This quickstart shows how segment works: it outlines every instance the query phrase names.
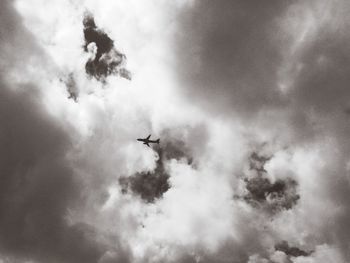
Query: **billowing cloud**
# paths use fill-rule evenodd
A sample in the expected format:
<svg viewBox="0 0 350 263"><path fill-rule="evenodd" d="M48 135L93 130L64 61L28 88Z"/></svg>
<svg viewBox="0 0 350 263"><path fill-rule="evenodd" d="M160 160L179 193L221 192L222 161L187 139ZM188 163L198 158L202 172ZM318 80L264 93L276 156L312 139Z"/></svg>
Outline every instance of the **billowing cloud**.
<svg viewBox="0 0 350 263"><path fill-rule="evenodd" d="M137 173L129 177L122 177L118 180L122 188L122 192L126 193L131 190L135 194L140 196L144 201L149 202L153 202L162 197L165 192L170 188L169 181L168 183L169 176L165 170L164 163L164 158L163 153L161 149L158 150L158 159L156 163L156 167L154 171Z"/></svg>
<svg viewBox="0 0 350 263"><path fill-rule="evenodd" d="M1 1L1 46L0 137L0 262L120 262L124 263L191 262L289 263L322 262L344 263L349 261L349 174L350 169L348 136L349 132L348 51L348 13L350 6L345 0L270 1L266 2L251 0L225 1L136 1L54 0L47 3L42 0ZM135 139L149 135L160 140L159 146L147 147Z"/></svg>
<svg viewBox="0 0 350 263"><path fill-rule="evenodd" d="M349 22L345 14L349 7L347 1L307 1L258 3L254 1L221 1L213 3L206 1L199 1L184 11L178 36L178 61L182 92L211 115L219 114L228 119L240 119L240 124L247 129L251 141L258 139L268 153L263 159L253 156L245 174L249 175L245 183L240 184L240 191L248 190L246 198L259 203L274 199L267 197L271 191L275 197L280 196L287 184L291 186L291 205L287 205L291 212L284 212L278 216L309 233L304 238L316 236L319 244L326 243L337 244L337 249L343 251L345 258L339 262L346 262L348 243L343 237L347 235L347 227L341 223L344 232L331 237L327 234L325 221L321 220L313 230L304 228L307 219L299 216L313 214L312 219L322 215L322 206L334 209L330 214L330 218L341 221L347 217L348 206L342 193L349 193L348 171L344 170L348 162L349 145L346 141L349 124L345 113L350 94L346 88L348 61L347 57L348 39L346 28ZM280 219L274 219L274 227L281 223L277 236L283 233L290 239L295 239L301 242L303 238L290 235L288 228ZM315 163L301 164L312 156L325 165ZM281 161L281 155L276 154L276 146L284 160L275 171L273 166ZM328 204L316 205L322 200ZM338 227L331 227L332 231L337 231ZM316 188L314 184L323 185ZM314 174L310 180L310 174Z"/></svg>
<svg viewBox="0 0 350 263"><path fill-rule="evenodd" d="M95 240L95 233L93 228L84 224L69 224L66 219L68 208L75 205L75 200L79 199L78 183L74 177L74 172L65 156L72 142L60 125L43 112L41 107L37 105L38 101L35 97L40 96L35 89L29 85L24 86L22 91L12 91L6 82L2 81L1 86L1 107L0 111L1 133L1 160L0 164L1 174L0 215L1 250L5 253L16 254L24 259L31 258L42 261L52 261L77 262L81 261L90 262L96 262L101 256L105 248Z"/></svg>
<svg viewBox="0 0 350 263"><path fill-rule="evenodd" d="M243 199L255 207L262 208L268 212L273 213L279 212L283 209L291 209L297 202L300 197L297 192L297 183L293 178L276 179L275 182L271 182L264 167L267 161L271 160L272 157L267 157L261 156L254 151L249 158L249 166L253 173L250 177L244 179L245 183L246 192L243 197Z"/></svg>
<svg viewBox="0 0 350 263"><path fill-rule="evenodd" d="M284 252L285 254L289 256L296 257L304 256L304 257L309 255L312 253L304 251L297 247L293 247L288 244L288 242L284 241L281 242L276 245L275 246L275 250Z"/></svg>
<svg viewBox="0 0 350 263"><path fill-rule="evenodd" d="M85 64L85 69L87 74L99 80L105 81L106 77L112 74L118 74L121 76L130 80L131 78L131 73L123 67L122 67L126 60L126 56L115 49L114 45L114 41L104 32L96 26L93 15L89 13L86 13L83 21L84 29L84 35L85 41L84 48L85 52L90 52L92 56Z"/></svg>

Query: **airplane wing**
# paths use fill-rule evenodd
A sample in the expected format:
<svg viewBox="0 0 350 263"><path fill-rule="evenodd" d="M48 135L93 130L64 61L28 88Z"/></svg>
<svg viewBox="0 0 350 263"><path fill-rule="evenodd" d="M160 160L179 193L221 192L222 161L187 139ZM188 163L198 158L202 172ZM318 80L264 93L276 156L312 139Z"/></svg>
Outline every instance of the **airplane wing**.
<svg viewBox="0 0 350 263"><path fill-rule="evenodd" d="M146 139L147 140L151 137L151 133Z"/></svg>
<svg viewBox="0 0 350 263"><path fill-rule="evenodd" d="M147 142L142 143L146 145L149 147L150 147L149 143Z"/></svg>

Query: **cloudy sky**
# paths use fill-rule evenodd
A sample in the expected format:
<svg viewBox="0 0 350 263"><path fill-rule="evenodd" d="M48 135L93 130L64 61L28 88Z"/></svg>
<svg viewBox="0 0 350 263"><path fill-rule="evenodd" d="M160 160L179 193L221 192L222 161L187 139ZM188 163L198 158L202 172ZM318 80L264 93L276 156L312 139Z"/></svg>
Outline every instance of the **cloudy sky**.
<svg viewBox="0 0 350 263"><path fill-rule="evenodd" d="M140 0L0 0L0 263L322 263L350 263L350 143L348 137L350 133L350 2L346 0L178 0L174 1ZM147 147L135 139L149 135L160 140L160 144Z"/></svg>

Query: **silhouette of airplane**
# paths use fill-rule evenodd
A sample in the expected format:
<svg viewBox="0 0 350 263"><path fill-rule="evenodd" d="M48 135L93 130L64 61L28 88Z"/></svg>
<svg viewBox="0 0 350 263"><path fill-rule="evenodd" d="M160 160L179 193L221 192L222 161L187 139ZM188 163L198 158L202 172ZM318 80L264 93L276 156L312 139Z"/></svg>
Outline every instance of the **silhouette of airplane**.
<svg viewBox="0 0 350 263"><path fill-rule="evenodd" d="M148 145L146 146L150 147L149 143L155 143L159 144L160 140L161 139L154 140L150 140L151 135L150 134L147 138L141 139L143 138L138 138L137 141L140 141L144 143L142 144Z"/></svg>

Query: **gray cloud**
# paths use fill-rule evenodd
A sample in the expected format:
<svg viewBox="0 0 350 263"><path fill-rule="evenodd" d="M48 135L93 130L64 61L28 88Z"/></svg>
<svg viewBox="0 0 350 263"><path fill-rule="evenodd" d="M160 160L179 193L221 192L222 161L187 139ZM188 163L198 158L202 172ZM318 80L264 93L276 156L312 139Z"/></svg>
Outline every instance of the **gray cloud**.
<svg viewBox="0 0 350 263"><path fill-rule="evenodd" d="M0 252L5 259L10 258L12 262L19 262L25 260L32 260L40 262L86 262L97 263L110 248L103 233L98 233L95 227L82 222L72 223L68 220L69 216L69 209L73 209L83 202L81 198L81 182L76 176L71 163L67 157L68 152L73 148L73 132L47 112L42 102L43 97L38 87L31 83L23 84L11 83L11 78L3 74L4 69L13 69L21 72L22 63L26 62L28 57L35 57L45 63L45 55L36 44L31 35L22 25L21 20L13 9L12 2L2 1L0 5L2 26L1 31L0 46L9 52L2 54L0 81ZM128 262L128 253L119 252L111 258L118 262Z"/></svg>
<svg viewBox="0 0 350 263"><path fill-rule="evenodd" d="M1 125L0 176L0 249L6 253L14 253L25 258L32 258L45 261L50 260L69 262L96 262L103 252L103 248L94 240L94 234L90 232L90 227L81 224L75 225L69 225L65 219L68 209L79 196L79 189L74 177L73 171L65 157L65 153L69 148L71 143L69 138L59 124L49 118L38 105L36 97L40 95L30 86L23 87L27 91L10 91L6 84L2 81L1 90L0 121Z"/></svg>
<svg viewBox="0 0 350 263"><path fill-rule="evenodd" d="M281 251L285 253L286 255L294 257L307 256L308 256L312 253L311 252L307 252L297 247L292 246L291 247L287 241L283 241L275 245L275 250L277 251Z"/></svg>
<svg viewBox="0 0 350 263"><path fill-rule="evenodd" d="M226 1L195 1L192 6L183 11L177 40L178 75L182 82L182 91L185 96L211 115L240 120L243 126L252 128L252 137L268 133L266 144L275 144L277 139L281 147L319 147L326 164L319 174L324 178L312 182L317 185L323 185L319 198L337 205L342 212L330 216L338 226L326 224L313 235L318 237L318 242L332 243L342 250L344 262L349 261L349 228L345 223L349 217L349 205L345 200L349 198L350 189L348 181L349 171L345 169L348 164L350 145L348 141L350 126L348 115L343 113L348 111L350 97L349 80L349 36L348 32L349 20L346 14L350 8L348 1L271 1L267 2L253 1ZM269 161L269 157L251 156L250 169L256 170L256 175L246 180L247 199L261 204L271 202L280 208L291 209L298 203L304 203L303 196L298 193L299 185L310 182L286 176L272 183L265 170L264 163ZM337 154L330 158L325 139L334 142ZM269 201L267 195L273 193Z"/></svg>
<svg viewBox="0 0 350 263"><path fill-rule="evenodd" d="M122 77L131 80L131 75L129 71L123 67L126 59L126 56L115 49L114 45L114 41L104 32L96 26L94 19L91 13L86 13L83 21L84 29L84 33L85 43L84 48L85 52L89 51L93 53L93 58L91 58L86 62L85 67L86 73L90 76L94 77L98 80L104 82L106 81L106 77L112 74L118 74Z"/></svg>
<svg viewBox="0 0 350 263"><path fill-rule="evenodd" d="M222 110L226 108L238 110L242 113L255 112L265 105L274 106L280 105L284 100L276 89L277 69L281 66L282 54L279 44L271 40L275 19L281 15L289 5L289 1L271 1L264 3L257 1L232 1L222 0L217 2L205 1L197 1L192 8L184 12L179 33L178 50L179 71L185 82L184 88L190 99L202 103L211 110Z"/></svg>
<svg viewBox="0 0 350 263"><path fill-rule="evenodd" d="M250 155L249 159L249 163L250 169L257 171L258 174L266 173L267 172L264 167L267 161L268 161L273 157L266 157L255 152L254 152Z"/></svg>
<svg viewBox="0 0 350 263"><path fill-rule="evenodd" d="M148 12L147 20L139 19L139 10L128 13L124 21L110 18L105 9L130 6L124 2L96 5L96 22L91 14L86 15L82 25L78 13L75 26L60 24L58 29L45 19L38 19L45 30L33 23L30 15L23 22L7 0L0 3L0 20L5 26L0 28L1 72L10 72L3 76L0 94L0 253L9 258L56 262L250 262L302 262L304 257L311 262L323 258L320 247L330 248L337 263L349 262L350 219L349 200L349 135L348 48L348 4L344 1L261 1L245 0L212 2L204 0L182 5L181 14L173 22L173 7L169 14L169 25L159 24L162 30L154 29L164 12ZM109 88L107 80L110 75L131 78L124 66L125 56L117 50L111 36L124 32L113 29L115 21L132 23L137 38L127 29L125 44L130 45L138 78L118 91ZM75 72L64 80L69 97L75 100L77 96L92 89L96 78L107 87L90 96L80 96L78 104L66 103L67 93L57 89L58 75L34 74L32 84L25 84L31 67L39 71L51 63L42 58L47 55L58 62L59 72ZM65 37L79 34L83 29L85 42L83 49L91 55L90 59L71 63L57 56ZM144 172L154 167L155 153L145 147L142 152L134 140L139 133L152 128L161 136L161 148L153 148L160 155L152 172ZM171 79L185 96L179 99L177 91L167 87L168 76L175 69L167 54L172 37L176 38L177 80ZM71 42L74 51L62 52L77 58L82 55L82 35ZM28 22L39 39L40 48L21 23ZM166 29L163 43L154 35ZM161 90L152 76L163 74L159 80ZM98 27L100 23L113 31L104 31ZM88 78L79 73L84 65ZM187 110L186 95L191 104ZM156 67L170 67L164 71ZM76 134L69 124L77 128Z"/></svg>
<svg viewBox="0 0 350 263"><path fill-rule="evenodd" d="M9 73L11 69L13 69L23 65L23 61L28 58L35 58L35 55L42 52L42 51L35 43L31 35L23 26L23 22L20 16L14 9L12 1L6 0L0 2L0 20L1 24L0 31L1 38L0 39L0 46L2 50L0 57L0 65L1 73ZM27 50L30 49L30 52Z"/></svg>
<svg viewBox="0 0 350 263"><path fill-rule="evenodd" d="M75 74L71 73L65 78L67 79L61 80L65 83L68 94L69 95L68 98L73 100L76 102L78 101L79 91L77 84L75 80L74 75Z"/></svg>
<svg viewBox="0 0 350 263"><path fill-rule="evenodd" d="M127 193L130 189L132 193L133 193L139 196L146 202L153 202L162 197L163 194L171 187L168 182L169 176L165 169L165 163L163 151L160 147L157 151L159 158L156 163L156 167L154 171L148 172L141 172L131 176L127 177L121 177L119 180L123 193Z"/></svg>
<svg viewBox="0 0 350 263"><path fill-rule="evenodd" d="M344 12L350 8L346 1L335 1L327 5L327 10L319 14L317 1L270 1L264 4L257 1L228 1L222 0L214 3L207 1L197 1L194 5L183 12L178 35L177 50L179 78L183 81L183 93L193 101L209 112L238 117L245 120L249 116L254 119L261 118L261 112L274 110L284 117L280 122L288 124L289 133L297 132L296 137L300 140L318 132L320 116L329 129L349 129L349 123L344 112L348 108L350 93L346 87L348 82L349 54L347 27L348 21ZM303 16L318 18L320 22L314 21L300 22L300 28L292 28L298 15L302 21ZM283 92L281 74L292 87ZM302 30L315 32L305 33L303 42L297 39ZM326 16L332 16L333 20L322 22ZM292 52L293 45L299 47ZM320 1L320 6L327 1Z"/></svg>
<svg viewBox="0 0 350 263"><path fill-rule="evenodd" d="M190 145L193 140L202 144L203 136L205 139L206 133L206 129L202 126L193 128L185 127L183 129L170 131L171 130L166 130L162 131L161 136L162 139L159 145L157 145L152 148L156 151L159 158L156 162L156 167L154 171L146 172L140 172L128 177L122 177L118 180L121 187L121 192L126 193L131 192L139 196L146 202L154 202L158 199L162 198L162 196L171 186L168 180L170 176L166 170L166 163L172 160L183 160L190 165L196 165L195 161L192 156L193 156L196 149L192 149L194 145ZM187 132L187 136L184 136L183 132ZM203 147L203 145L198 145L195 147Z"/></svg>
<svg viewBox="0 0 350 263"><path fill-rule="evenodd" d="M297 193L296 187L298 183L294 180L289 178L285 180L278 180L272 184L268 179L258 175L256 178L246 179L246 187L248 191L247 195L243 196L245 200L255 206L259 207L263 207L269 211L275 213L284 209L290 209L296 204L300 197Z"/></svg>
<svg viewBox="0 0 350 263"><path fill-rule="evenodd" d="M166 170L166 162L172 159L179 160L187 157L185 153L185 147L182 141L177 141L167 140L165 136L165 140L162 139L161 146L155 146L154 149L157 153L159 157L156 163L156 167L154 171L137 173L131 176L127 177L121 177L119 180L119 184L121 185L121 189L124 194L130 191L135 194L141 197L142 200L149 203L154 202L158 199L162 198L162 196L171 186L168 180L170 176ZM191 163L191 158L189 157L187 161Z"/></svg>
<svg viewBox="0 0 350 263"><path fill-rule="evenodd" d="M298 184L293 178L279 179L272 183L267 176L267 172L264 166L273 157L266 157L255 152L253 152L249 158L249 165L250 169L256 172L253 177L247 178L244 179L247 191L243 198L249 203L255 207L262 208L271 213L277 213L284 209L292 209L296 204L300 197L297 191L297 186Z"/></svg>

